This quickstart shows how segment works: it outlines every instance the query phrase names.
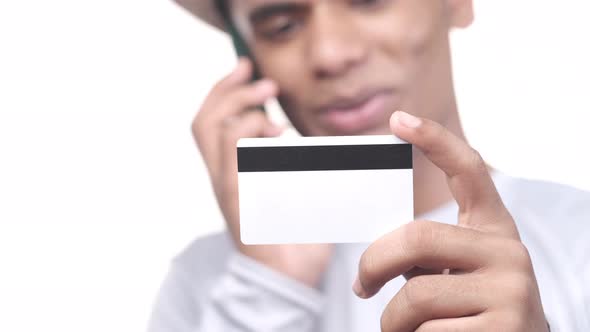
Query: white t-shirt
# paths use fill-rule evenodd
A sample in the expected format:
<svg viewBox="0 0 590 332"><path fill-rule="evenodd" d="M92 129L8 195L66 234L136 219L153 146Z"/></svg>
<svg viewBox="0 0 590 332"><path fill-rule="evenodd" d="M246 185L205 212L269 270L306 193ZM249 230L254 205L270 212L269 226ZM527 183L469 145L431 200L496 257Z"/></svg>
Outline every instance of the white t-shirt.
<svg viewBox="0 0 590 332"><path fill-rule="evenodd" d="M350 288L357 273L359 258L369 244L338 244L321 285L318 289L308 287L288 278L237 252L228 234L223 233L196 240L173 261L168 275L161 289L149 325L149 332L252 331L344 331L379 331L381 314L387 304L406 281L403 277L392 280L373 298L366 300L357 298ZM495 172L494 181L504 202L516 221L523 241L530 251L546 315L553 331L590 331L590 193L551 183L517 179ZM455 203L450 203L421 217L423 219L447 223L456 223L458 210Z"/></svg>

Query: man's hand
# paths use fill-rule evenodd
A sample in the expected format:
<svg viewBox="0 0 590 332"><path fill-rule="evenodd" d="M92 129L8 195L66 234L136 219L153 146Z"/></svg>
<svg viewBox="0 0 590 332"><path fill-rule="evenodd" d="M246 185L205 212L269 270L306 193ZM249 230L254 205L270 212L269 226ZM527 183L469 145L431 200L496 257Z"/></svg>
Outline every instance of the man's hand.
<svg viewBox="0 0 590 332"><path fill-rule="evenodd" d="M403 112L395 112L391 119L391 128L394 134L416 146L438 167L447 174L449 187L459 207L459 218L458 227L427 221L412 222L378 240L367 249L360 261L358 278L353 288L359 297L368 298L376 294L385 283L394 278L414 270L428 270L433 272L412 277L390 302L382 314L381 325L383 331L544 331L548 330L530 257L525 246L521 242L514 221L502 202L489 174L485 163L476 151L438 124L429 120L416 118Z"/></svg>
<svg viewBox="0 0 590 332"><path fill-rule="evenodd" d="M269 137L281 135L282 130L271 123L265 113L255 108L278 94L278 89L275 83L269 80L263 80L253 83L249 83L252 72L252 64L249 60L242 58L233 72L217 84L206 98L192 125L193 133L208 170L217 200L237 248L244 254L288 276L313 287L317 285L329 260L332 247L324 245L254 246L246 246L240 241L237 175L237 157L236 144L238 139L244 137Z"/></svg>

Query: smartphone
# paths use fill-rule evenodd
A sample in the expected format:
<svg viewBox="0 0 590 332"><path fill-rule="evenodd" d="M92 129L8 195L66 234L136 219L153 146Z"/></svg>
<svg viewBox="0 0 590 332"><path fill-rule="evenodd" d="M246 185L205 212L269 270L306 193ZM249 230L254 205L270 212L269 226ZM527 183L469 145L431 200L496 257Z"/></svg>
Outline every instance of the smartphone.
<svg viewBox="0 0 590 332"><path fill-rule="evenodd" d="M251 80L251 82L258 80L262 77L261 76L256 64L254 58L253 58L245 40L242 38L234 24L230 22L228 25L228 32L229 32L237 55L241 57L248 57L252 61L253 65L253 74ZM263 111L265 111L264 105L259 105L257 108Z"/></svg>
<svg viewBox="0 0 590 332"><path fill-rule="evenodd" d="M253 74L251 78L251 82L261 79L261 76L255 60L252 55L245 40L240 34L236 26L231 18L227 14L223 14L224 18L228 33L229 33L232 40L233 45L236 52L237 56L242 57L248 57L252 62L254 67L253 70ZM217 1L218 8L221 13L227 13L227 9L225 6L225 1ZM264 105L260 105L258 108L265 112Z"/></svg>
<svg viewBox="0 0 590 332"><path fill-rule="evenodd" d="M234 48L238 57L247 57L253 62L254 68L252 77L251 81L259 80L261 77L255 61L247 45L246 41L242 38L234 24L229 23L228 26L228 31L230 34Z"/></svg>

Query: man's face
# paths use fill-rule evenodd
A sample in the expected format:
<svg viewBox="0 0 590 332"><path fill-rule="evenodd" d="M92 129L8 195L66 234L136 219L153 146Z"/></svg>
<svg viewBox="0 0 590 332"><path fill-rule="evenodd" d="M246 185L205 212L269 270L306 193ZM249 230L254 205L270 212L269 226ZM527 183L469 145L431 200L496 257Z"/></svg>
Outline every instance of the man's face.
<svg viewBox="0 0 590 332"><path fill-rule="evenodd" d="M235 0L231 2L232 16L248 43L262 75L276 81L280 88L280 102L290 120L301 133L308 136L330 135L384 134L389 132L389 117L395 110L402 110L444 123L446 119L456 108L452 82L448 32L452 26L468 26L473 16L471 0Z"/></svg>

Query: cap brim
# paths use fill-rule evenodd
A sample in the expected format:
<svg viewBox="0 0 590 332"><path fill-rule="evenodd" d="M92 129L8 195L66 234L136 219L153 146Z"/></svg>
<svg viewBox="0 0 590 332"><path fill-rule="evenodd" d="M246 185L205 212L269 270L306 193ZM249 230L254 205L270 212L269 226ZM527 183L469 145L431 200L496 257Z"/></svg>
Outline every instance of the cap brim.
<svg viewBox="0 0 590 332"><path fill-rule="evenodd" d="M225 26L222 18L216 7L215 0L174 0L176 3L200 19L214 27L219 29L225 31Z"/></svg>

